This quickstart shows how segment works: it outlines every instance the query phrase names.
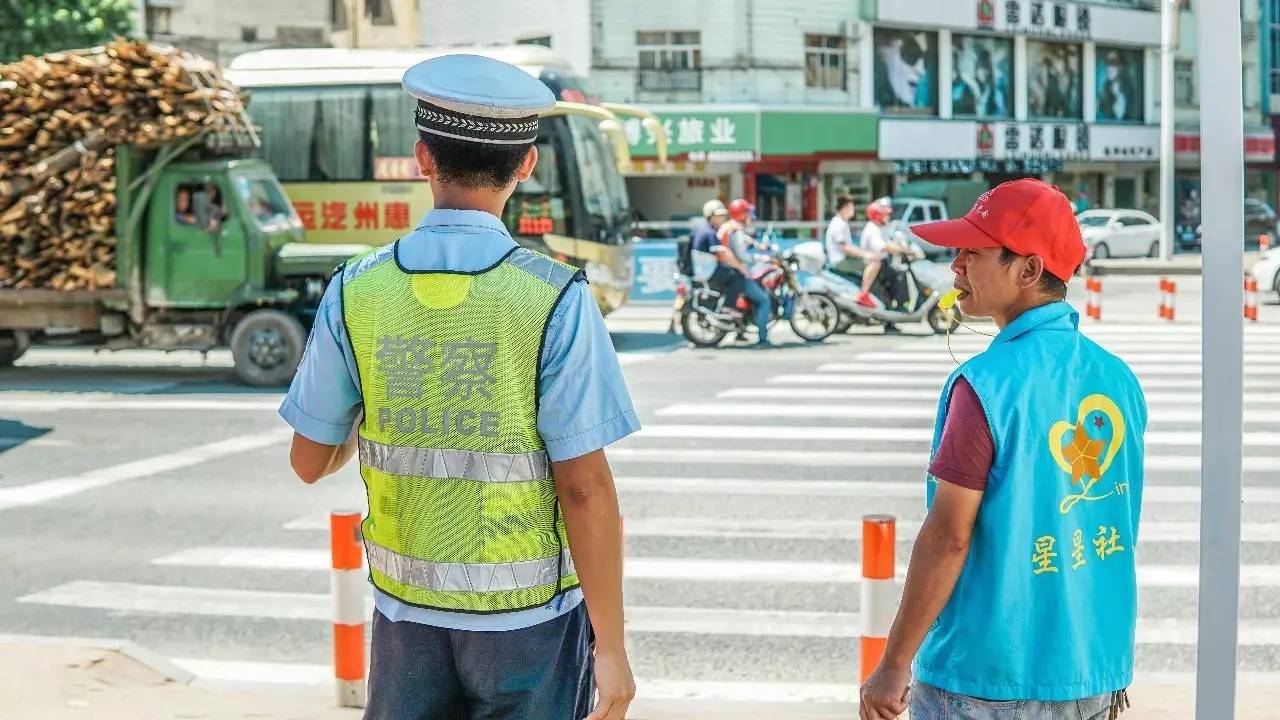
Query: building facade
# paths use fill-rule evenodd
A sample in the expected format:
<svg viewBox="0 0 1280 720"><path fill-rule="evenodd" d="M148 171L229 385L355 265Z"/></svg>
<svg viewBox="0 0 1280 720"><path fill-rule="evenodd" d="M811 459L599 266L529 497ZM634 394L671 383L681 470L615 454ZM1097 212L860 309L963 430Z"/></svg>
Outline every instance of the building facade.
<svg viewBox="0 0 1280 720"><path fill-rule="evenodd" d="M711 194L750 197L765 220L817 220L836 191L850 193L862 203L914 180L976 180L992 184L1014 177L1037 176L1060 187L1082 206L1135 207L1158 212L1159 108L1162 31L1160 0L809 0L735 0L620 2L616 0L493 0L480 6L455 0L421 0L424 43L527 42L547 45L569 60L604 100L639 103L657 112L672 139L672 159L658 164L652 138L637 121L626 126L638 170L627 180L635 205L646 220L686 218ZM1280 0L1246 0L1242 13L1249 186L1253 195L1274 197L1274 137L1262 104L1264 67L1274 68L1275 104L1280 107L1280 63L1266 60L1259 37L1265 3L1280 4ZM1180 197L1198 201L1199 149L1194 2L1182 0L1175 67L1178 109L1176 147ZM1276 26L1276 55L1280 55L1280 26Z"/></svg>
<svg viewBox="0 0 1280 720"><path fill-rule="evenodd" d="M148 38L170 43L225 64L239 53L274 47L410 47L418 44L417 0L275 0L271 3L255 0L139 0L139 27ZM352 17L362 17L361 23L351 23Z"/></svg>

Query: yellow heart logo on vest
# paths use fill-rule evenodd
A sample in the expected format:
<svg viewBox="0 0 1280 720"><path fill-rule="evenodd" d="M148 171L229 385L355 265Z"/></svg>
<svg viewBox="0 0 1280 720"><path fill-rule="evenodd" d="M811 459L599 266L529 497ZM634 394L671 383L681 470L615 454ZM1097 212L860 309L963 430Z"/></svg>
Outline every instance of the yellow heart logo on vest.
<svg viewBox="0 0 1280 720"><path fill-rule="evenodd" d="M1063 515L1078 503L1101 500L1115 493L1109 492L1103 495L1092 495L1093 489L1110 467L1125 440L1126 427L1123 415L1114 401L1104 395L1096 394L1087 397L1079 404L1075 422L1057 420L1050 429L1048 440L1050 453L1059 467L1071 476L1071 486L1081 486L1079 492L1068 493L1060 502L1059 509Z"/></svg>

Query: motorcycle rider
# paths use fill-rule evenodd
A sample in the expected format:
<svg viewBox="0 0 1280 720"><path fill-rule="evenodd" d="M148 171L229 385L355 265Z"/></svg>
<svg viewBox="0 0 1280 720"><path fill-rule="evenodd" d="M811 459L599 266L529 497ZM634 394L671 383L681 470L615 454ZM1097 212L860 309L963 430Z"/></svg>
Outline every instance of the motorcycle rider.
<svg viewBox="0 0 1280 720"><path fill-rule="evenodd" d="M851 229L849 224L856 212L856 207L852 198L846 195L838 195L835 200L835 211L825 232L825 247L828 266L832 271L845 276L856 276L865 270L864 254L859 245L853 242Z"/></svg>
<svg viewBox="0 0 1280 720"><path fill-rule="evenodd" d="M719 199L712 199L703 204L702 213L705 222L698 224L693 233L692 240L692 250L710 254L714 253L714 247L718 244L717 231L729 218L729 211Z"/></svg>
<svg viewBox="0 0 1280 720"><path fill-rule="evenodd" d="M767 325L772 311L769 293L757 282L751 278L749 264L752 260L750 250L755 244L747 232L755 207L742 197L731 201L728 207L730 219L717 229L718 244L713 248L718 264L710 282L726 287L725 307L733 309L739 294L744 295L752 303L758 332L757 348L770 348ZM727 289L732 286L738 290L732 293Z"/></svg>
<svg viewBox="0 0 1280 720"><path fill-rule="evenodd" d="M893 240L885 230L894 213L888 197L875 200L867 208L868 222L864 226L860 235L860 245L867 265L862 278L862 291L858 299L859 304L870 307L875 305L870 293L878 277L884 289L888 304L897 304L903 301L900 273L888 261L890 254L907 254L910 250L901 243Z"/></svg>

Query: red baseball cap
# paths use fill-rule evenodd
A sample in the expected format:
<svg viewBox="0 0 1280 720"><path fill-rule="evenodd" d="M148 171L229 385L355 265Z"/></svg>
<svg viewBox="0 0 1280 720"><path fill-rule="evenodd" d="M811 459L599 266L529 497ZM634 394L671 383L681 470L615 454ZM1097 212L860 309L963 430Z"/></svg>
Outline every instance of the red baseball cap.
<svg viewBox="0 0 1280 720"><path fill-rule="evenodd" d="M914 234L935 245L960 249L975 249L1003 247L1021 256L1037 255L1043 259L1046 271L1064 281L1068 280L1085 259L1086 250L1071 203L1060 191L1038 179L1021 179L1001 184L980 196L970 211L962 218L917 225L910 228Z"/></svg>

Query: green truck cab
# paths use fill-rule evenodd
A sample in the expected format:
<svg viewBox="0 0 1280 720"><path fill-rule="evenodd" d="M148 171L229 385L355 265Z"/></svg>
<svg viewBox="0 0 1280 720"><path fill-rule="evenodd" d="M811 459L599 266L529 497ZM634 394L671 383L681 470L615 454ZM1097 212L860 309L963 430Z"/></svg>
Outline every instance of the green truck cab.
<svg viewBox="0 0 1280 720"><path fill-rule="evenodd" d="M346 259L369 248L361 245L306 244L301 222L267 162L212 151L209 137L198 137L152 149L120 147L116 150L117 201L114 287L96 290L0 289L0 367L13 363L31 345L85 346L108 349L147 348L167 351L230 348L238 378L249 385L284 385L292 378L304 350L308 331L333 270Z"/></svg>

